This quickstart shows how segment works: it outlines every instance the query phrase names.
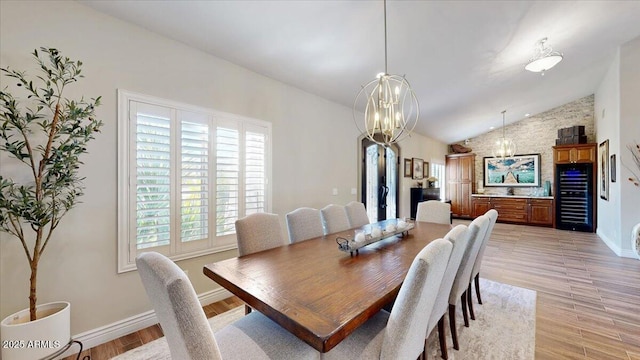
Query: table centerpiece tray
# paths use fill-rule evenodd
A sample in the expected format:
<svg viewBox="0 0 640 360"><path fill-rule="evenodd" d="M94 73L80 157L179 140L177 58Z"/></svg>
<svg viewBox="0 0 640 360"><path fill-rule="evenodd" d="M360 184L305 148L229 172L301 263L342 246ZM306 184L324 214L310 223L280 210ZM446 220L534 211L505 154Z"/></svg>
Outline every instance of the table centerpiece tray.
<svg viewBox="0 0 640 360"><path fill-rule="evenodd" d="M351 255L358 254L358 250L366 246L394 236L400 235L403 237L407 235L409 231L415 227L415 224L411 222L405 222L396 218L397 220L390 229L389 227L382 229L378 228L380 235L375 234L376 224L365 225L362 229L360 236L355 233L351 236L340 236L336 237L336 242L340 251L350 253ZM389 224L389 220L385 220L384 223Z"/></svg>

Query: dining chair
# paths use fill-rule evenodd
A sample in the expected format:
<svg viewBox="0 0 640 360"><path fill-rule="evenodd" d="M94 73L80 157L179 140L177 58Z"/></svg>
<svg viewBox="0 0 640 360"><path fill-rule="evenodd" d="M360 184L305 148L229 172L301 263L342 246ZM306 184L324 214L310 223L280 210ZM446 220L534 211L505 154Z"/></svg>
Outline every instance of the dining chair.
<svg viewBox="0 0 640 360"><path fill-rule="evenodd" d="M258 312L254 312L220 330L214 335L192 285L185 273L174 263L165 256L155 252L146 252L136 256L136 263L143 284L157 316L167 341L172 359L191 360L236 359L319 359L319 352L308 345Z"/></svg>
<svg viewBox="0 0 640 360"><path fill-rule="evenodd" d="M320 210L307 207L303 207L286 214L286 222L288 230L290 244L293 243L306 240L317 237L323 236L324 232Z"/></svg>
<svg viewBox="0 0 640 360"><path fill-rule="evenodd" d="M443 238L451 242L453 247L443 278L442 282L438 291L434 306L430 316L425 339L425 354L428 354L426 344L426 340L437 324L438 326L439 343L443 359L448 359L444 321L447 312L449 301L449 297L456 275L461 263L465 251L469 242L469 232L467 226L463 225L457 225Z"/></svg>
<svg viewBox="0 0 640 360"><path fill-rule="evenodd" d="M483 239L489 225L489 220L486 216L482 215L471 222L468 227L468 235L469 240L453 283L451 291L449 295L449 319L450 327L454 349L459 350L459 345L457 335L455 315L456 313L456 306L459 300L461 301L464 323L467 328L469 325L467 310L467 291L471 272L477 255L482 244Z"/></svg>
<svg viewBox="0 0 640 360"><path fill-rule="evenodd" d="M494 209L491 209L483 215L487 216L490 222L482 244L477 256L472 270L471 275L468 291L467 290L468 296L469 312L472 320L475 320L475 316L473 308L473 304L471 300L471 287L473 282L475 281L476 296L479 304L482 304L479 285L479 274L484 254L486 248L497 220L498 216L498 212Z"/></svg>
<svg viewBox="0 0 640 360"><path fill-rule="evenodd" d="M420 221L437 223L446 224L451 224L451 205L447 203L436 200L427 200L429 201L420 202L417 206L416 221Z"/></svg>
<svg viewBox="0 0 640 360"><path fill-rule="evenodd" d="M436 292L431 290L439 288L452 250L452 243L443 239L437 239L428 244L413 260L390 313L384 310L378 312L341 342L328 352L321 354L321 359L416 359L422 354L424 347L424 338L430 316L436 297Z"/></svg>
<svg viewBox="0 0 640 360"><path fill-rule="evenodd" d="M345 207L348 215L350 226L351 228L355 228L370 224L370 221L368 217L366 209L363 203L355 201L350 201Z"/></svg>
<svg viewBox="0 0 640 360"><path fill-rule="evenodd" d="M283 235L278 214L267 213L255 213L246 216L243 218L236 220L235 225L239 256L242 256L288 244Z"/></svg>
<svg viewBox="0 0 640 360"><path fill-rule="evenodd" d="M242 256L288 244L282 233L278 214L264 213L253 213L235 221L235 225L239 256ZM245 314L249 313L253 310L247 305L245 305Z"/></svg>
<svg viewBox="0 0 640 360"><path fill-rule="evenodd" d="M330 204L320 210L323 224L324 234L334 233L346 230L350 228L349 219L346 210L344 206L334 204Z"/></svg>

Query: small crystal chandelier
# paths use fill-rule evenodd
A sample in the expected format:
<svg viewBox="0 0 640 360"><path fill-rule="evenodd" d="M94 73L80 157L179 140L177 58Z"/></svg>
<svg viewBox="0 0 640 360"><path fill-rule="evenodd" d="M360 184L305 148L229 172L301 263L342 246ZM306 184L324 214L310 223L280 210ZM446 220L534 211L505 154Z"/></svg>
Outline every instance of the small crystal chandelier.
<svg viewBox="0 0 640 360"><path fill-rule="evenodd" d="M493 156L497 158L501 158L502 159L512 157L516 154L516 146L514 142L510 140L505 137L505 116L506 110L502 110L503 120L503 134L502 139L498 140L493 150Z"/></svg>
<svg viewBox="0 0 640 360"><path fill-rule="evenodd" d="M525 67L526 70L533 72L540 72L543 77L545 72L545 71L550 69L559 63L563 58L563 54L557 51L553 51L551 47L546 45L547 38L543 38L537 42L537 46L534 57L530 59L528 63Z"/></svg>
<svg viewBox="0 0 640 360"><path fill-rule="evenodd" d="M417 123L419 112L419 107L417 98L405 76L387 74L387 29L386 0L384 0L385 61L385 72L377 75L377 78L362 86L354 102L353 115L354 121L360 132L365 134L370 140L383 146L387 146L400 141L410 135ZM364 122L359 121L358 102L366 97Z"/></svg>

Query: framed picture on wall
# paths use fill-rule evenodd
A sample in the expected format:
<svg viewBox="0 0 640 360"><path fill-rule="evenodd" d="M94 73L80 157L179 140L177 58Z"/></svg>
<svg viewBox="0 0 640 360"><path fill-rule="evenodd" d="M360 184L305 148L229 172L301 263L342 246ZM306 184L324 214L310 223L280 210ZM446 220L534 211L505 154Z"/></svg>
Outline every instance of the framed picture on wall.
<svg viewBox="0 0 640 360"><path fill-rule="evenodd" d="M407 158L405 158L404 161L404 177L412 177L412 160Z"/></svg>
<svg viewBox="0 0 640 360"><path fill-rule="evenodd" d="M423 162L423 178L425 179L429 177L429 162L425 162L427 161Z"/></svg>
<svg viewBox="0 0 640 360"><path fill-rule="evenodd" d="M484 187L536 187L540 186L540 154L528 154L526 155L517 155L512 157L501 159L503 158L483 157L484 169Z"/></svg>
<svg viewBox="0 0 640 360"><path fill-rule="evenodd" d="M413 179L418 180L424 179L423 178L423 169L424 163L423 159L417 158L412 158L412 169Z"/></svg>
<svg viewBox="0 0 640 360"><path fill-rule="evenodd" d="M610 156L610 178L612 183L615 183L616 181L616 155L614 154Z"/></svg>
<svg viewBox="0 0 640 360"><path fill-rule="evenodd" d="M605 200L608 200L609 194L609 145L608 147L609 142L608 139L599 144L599 148L600 170L599 178L600 186L600 197Z"/></svg>

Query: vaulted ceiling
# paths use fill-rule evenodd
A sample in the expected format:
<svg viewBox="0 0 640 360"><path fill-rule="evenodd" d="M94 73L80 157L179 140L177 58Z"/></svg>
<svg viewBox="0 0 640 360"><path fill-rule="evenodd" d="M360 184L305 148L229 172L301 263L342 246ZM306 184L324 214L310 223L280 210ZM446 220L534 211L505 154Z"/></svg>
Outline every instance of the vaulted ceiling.
<svg viewBox="0 0 640 360"><path fill-rule="evenodd" d="M640 36L640 1L401 1L389 0L387 4L389 73L406 74L419 99L420 119L415 131L446 143L451 143L476 136L502 124L501 111L506 109L506 124L524 119L526 113L535 114L595 92L621 44ZM186 44L264 75L352 108L359 88L384 69L383 1L112 1L80 0L88 6ZM535 42L547 36L549 45L564 54L564 60L544 75L525 71L524 66L532 56Z"/></svg>

